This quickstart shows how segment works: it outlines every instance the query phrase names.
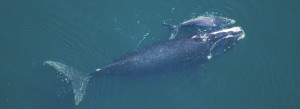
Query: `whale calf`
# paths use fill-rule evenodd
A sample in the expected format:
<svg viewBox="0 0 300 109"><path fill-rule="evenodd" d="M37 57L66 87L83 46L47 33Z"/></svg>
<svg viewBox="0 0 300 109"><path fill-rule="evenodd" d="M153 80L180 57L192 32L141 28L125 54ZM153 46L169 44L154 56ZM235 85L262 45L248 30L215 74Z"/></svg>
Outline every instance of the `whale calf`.
<svg viewBox="0 0 300 109"><path fill-rule="evenodd" d="M174 39L177 34L180 28L185 27L191 27L191 26L199 28L203 28L218 29L223 28L230 25L235 24L235 20L223 17L215 16L208 16L210 17L204 16L199 16L199 17L185 21L176 26L177 25L173 25L165 23L162 25L166 27L171 31L171 35L169 39Z"/></svg>
<svg viewBox="0 0 300 109"><path fill-rule="evenodd" d="M106 75L124 75L133 74L135 75L149 73L155 73L163 71L168 67L172 66L173 70L186 69L192 66L204 64L211 59L229 51L231 49L242 39L245 37L245 33L241 27L233 27L231 28L224 28L220 30L209 32L205 34L199 35L190 35L182 37L169 40L166 40L154 43L139 49L134 50L117 59L111 63L103 66L97 69L92 72L84 74L77 70L62 63L54 61L45 61L44 63L53 67L66 77L67 80L71 81L72 86L74 95L75 105L78 105L82 100L86 92L88 82L91 77L94 77Z"/></svg>

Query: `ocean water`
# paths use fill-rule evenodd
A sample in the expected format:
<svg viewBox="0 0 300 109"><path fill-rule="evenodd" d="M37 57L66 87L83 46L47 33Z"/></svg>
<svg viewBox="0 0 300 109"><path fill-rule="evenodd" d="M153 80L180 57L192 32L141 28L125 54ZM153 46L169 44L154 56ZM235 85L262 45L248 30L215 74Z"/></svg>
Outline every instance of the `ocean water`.
<svg viewBox="0 0 300 109"><path fill-rule="evenodd" d="M211 0L207 1L201 0L94 0L0 0L0 109L222 109L300 109L300 55L299 18L300 2L296 0ZM142 77L124 76L111 76L92 78L88 86L87 92L82 102L78 106L74 105L74 98L71 86L56 70L51 67L44 65L44 61L52 60L61 62L87 73L92 71L133 49L161 40L168 40L170 33L160 25L164 22L176 24L201 15L216 15L236 19L236 26L242 26L247 36L233 50L216 59L214 59L195 70L187 70L182 73L176 73L160 74Z"/></svg>

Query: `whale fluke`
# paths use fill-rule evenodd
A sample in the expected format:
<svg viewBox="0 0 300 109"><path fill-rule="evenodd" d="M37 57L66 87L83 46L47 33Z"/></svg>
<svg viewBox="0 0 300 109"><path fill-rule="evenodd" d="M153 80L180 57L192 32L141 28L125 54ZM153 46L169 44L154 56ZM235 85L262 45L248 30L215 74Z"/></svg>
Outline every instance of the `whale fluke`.
<svg viewBox="0 0 300 109"><path fill-rule="evenodd" d="M82 101L85 94L86 93L87 85L91 76L85 75L84 75L80 72L77 70L62 63L53 61L46 61L43 63L53 67L60 73L66 77L67 81L70 81L73 89L75 105L77 105Z"/></svg>

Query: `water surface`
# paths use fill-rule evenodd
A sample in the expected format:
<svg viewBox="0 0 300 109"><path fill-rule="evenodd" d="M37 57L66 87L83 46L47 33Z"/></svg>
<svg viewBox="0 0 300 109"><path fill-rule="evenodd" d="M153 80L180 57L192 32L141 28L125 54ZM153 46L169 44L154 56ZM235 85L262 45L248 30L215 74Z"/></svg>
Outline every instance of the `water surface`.
<svg viewBox="0 0 300 109"><path fill-rule="evenodd" d="M0 0L0 91L0 109L68 109L72 108L81 109L93 109L97 108L110 109L133 109L137 108L150 109L158 108L187 109L221 109L300 109L300 78L299 68L300 56L299 20L300 12L299 1L293 0L286 1L272 0L212 0L208 1L200 0L120 0L116 1L108 0L53 0L49 1L43 0ZM208 13L235 19L238 25L245 29L246 37L235 49L220 57L211 61L195 71L188 70L182 73L173 73L141 77L100 77L91 79L86 96L79 106L74 106L73 94L70 86L56 70L48 66L44 66L43 62L47 60L53 60L65 63L83 72L89 72L101 66L110 62L115 58L131 50L151 43L169 38L169 32L160 25L164 22L178 24L184 21Z"/></svg>

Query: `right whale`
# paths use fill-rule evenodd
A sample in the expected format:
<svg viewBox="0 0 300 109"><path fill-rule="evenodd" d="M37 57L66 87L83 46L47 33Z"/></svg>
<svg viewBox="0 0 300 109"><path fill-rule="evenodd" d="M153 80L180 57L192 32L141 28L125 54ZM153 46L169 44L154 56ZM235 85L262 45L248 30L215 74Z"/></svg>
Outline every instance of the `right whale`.
<svg viewBox="0 0 300 109"><path fill-rule="evenodd" d="M163 26L167 27L171 32L171 35L169 39L171 39L175 38L180 28L185 27L189 27L204 28L215 29L215 30L223 28L233 24L235 24L235 20L223 17L215 16L199 16L199 17L185 21L176 26L177 25L166 24L168 23L163 23Z"/></svg>
<svg viewBox="0 0 300 109"><path fill-rule="evenodd" d="M216 57L232 49L239 41L245 37L244 31L239 27L234 27L230 28L226 28L219 30L200 35L190 35L169 40L165 40L151 44L147 46L134 50L115 60L108 64L96 69L92 72L84 74L75 69L64 64L59 62L53 61L45 61L45 64L52 66L65 76L67 80L71 81L72 86L74 95L75 105L77 105L82 101L84 96L86 92L88 82L91 77L94 77L108 75L112 76L115 75L138 75L143 74L158 73L164 71L186 69L200 65L205 63L214 57Z"/></svg>

